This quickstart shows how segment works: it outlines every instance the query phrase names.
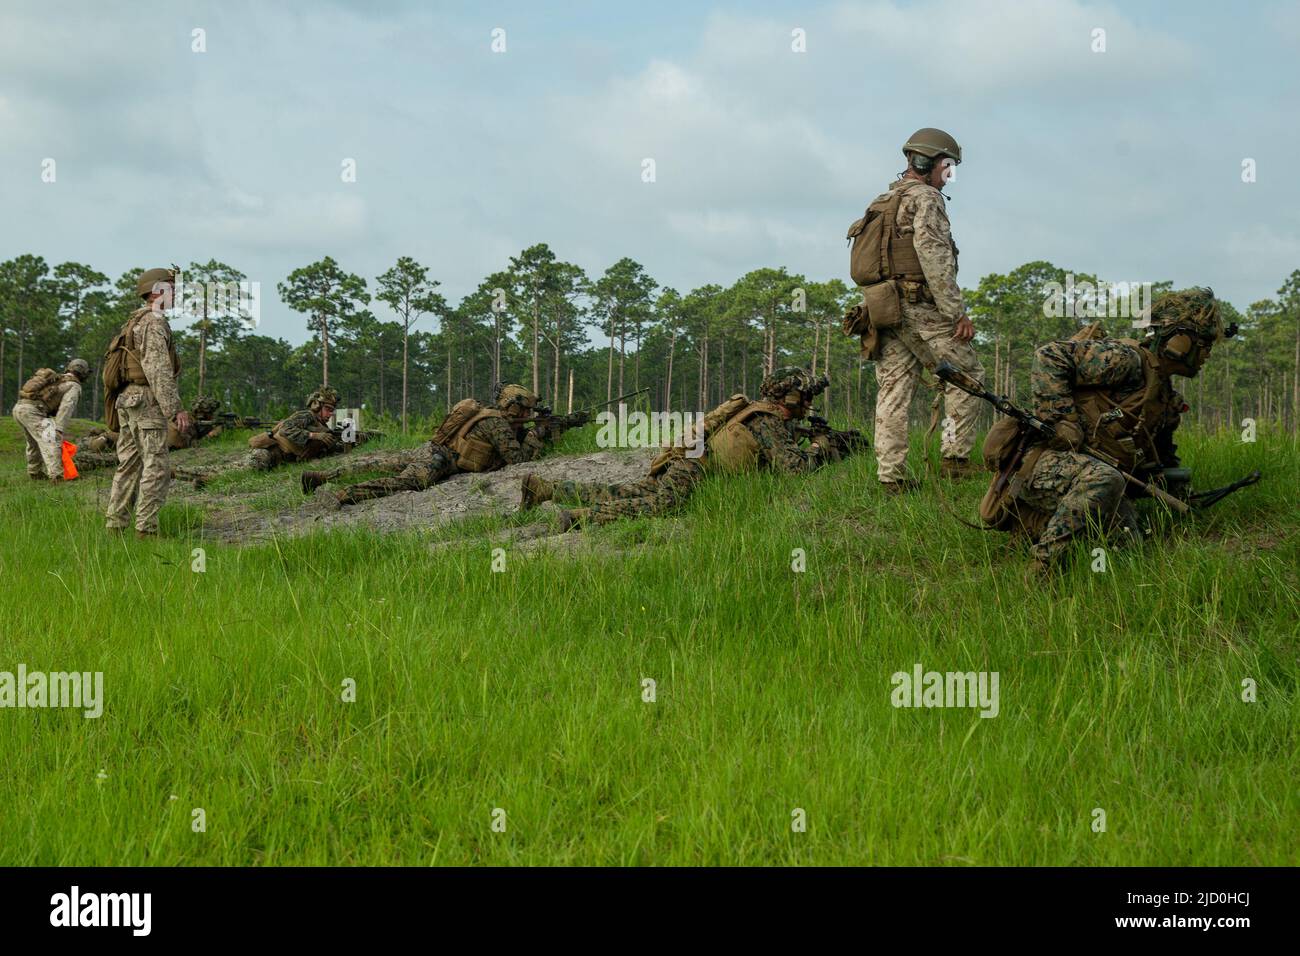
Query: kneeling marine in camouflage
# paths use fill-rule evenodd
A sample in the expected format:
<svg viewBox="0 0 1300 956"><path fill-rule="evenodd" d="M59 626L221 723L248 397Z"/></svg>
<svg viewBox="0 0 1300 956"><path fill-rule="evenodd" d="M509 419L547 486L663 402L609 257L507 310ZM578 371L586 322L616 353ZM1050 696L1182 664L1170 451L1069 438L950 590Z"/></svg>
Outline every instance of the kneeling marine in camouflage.
<svg viewBox="0 0 1300 956"><path fill-rule="evenodd" d="M635 482L616 484L586 483L570 481L551 482L531 473L523 478L521 506L528 509L543 501L553 500L585 506L560 512L561 531L586 524L601 525L627 517L661 514L683 504L707 471L746 472L767 468L787 473L805 473L850 452L852 443L841 433L828 432L815 436L807 448L800 445L795 429L798 422L809 415L813 399L829 385L827 376L815 377L800 367L784 367L771 374L759 387L764 400L754 402L738 393L705 415L703 455L692 457L690 439L666 449L653 460L648 477Z"/></svg>
<svg viewBox="0 0 1300 956"><path fill-rule="evenodd" d="M1170 380L1173 375L1196 377L1217 342L1226 336L1212 290L1196 288L1165 294L1153 304L1147 335L1142 341L1084 337L1048 343L1037 350L1030 375L1035 415L1054 427L1056 437L1046 445L1027 437L1017 454L1003 457L1002 475L993 484L1005 488L1002 528L1026 533L1033 538L1031 573L1047 573L1059 563L1071 540L1083 533L1090 523L1123 533L1124 540L1141 540L1138 519L1128 499L1141 494L1115 467L1079 451L1086 444L1115 459L1120 469L1159 486L1181 472L1174 435L1186 406ZM1011 433L1007 418L994 425Z"/></svg>

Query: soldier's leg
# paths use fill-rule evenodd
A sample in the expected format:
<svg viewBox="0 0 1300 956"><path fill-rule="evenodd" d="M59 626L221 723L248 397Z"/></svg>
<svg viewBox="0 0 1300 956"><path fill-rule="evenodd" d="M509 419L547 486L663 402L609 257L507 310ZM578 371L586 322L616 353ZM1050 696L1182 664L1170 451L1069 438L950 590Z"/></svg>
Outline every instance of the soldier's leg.
<svg viewBox="0 0 1300 956"><path fill-rule="evenodd" d="M136 502L143 458L136 426L132 419L134 409L118 408L121 422L116 448L118 461L117 469L114 475L106 511L106 527L120 531L129 525L131 512Z"/></svg>
<svg viewBox="0 0 1300 956"><path fill-rule="evenodd" d="M1050 566L1058 561L1072 539L1082 533L1091 520L1103 528L1110 526L1122 508L1125 480L1117 470L1088 456L1067 452L1044 451L1019 496L1024 503L1051 516L1039 538L1031 548L1031 555L1043 565Z"/></svg>
<svg viewBox="0 0 1300 956"><path fill-rule="evenodd" d="M552 500L557 502L590 505L606 502L633 500L655 494L659 484L657 479L648 477L634 482L609 484L578 482L567 480L553 483Z"/></svg>
<svg viewBox="0 0 1300 956"><path fill-rule="evenodd" d="M892 330L881 332L882 342L880 355L876 363L877 395L874 439L878 478L882 482L901 482L907 478L906 460L908 449L908 420L909 410L920 379L921 363L899 334Z"/></svg>
<svg viewBox="0 0 1300 956"><path fill-rule="evenodd" d="M253 470L260 471L270 471L284 460L284 453L277 445L269 448L258 448L251 451L247 460L247 466Z"/></svg>
<svg viewBox="0 0 1300 956"><path fill-rule="evenodd" d="M950 385L944 387L945 414L949 422L942 432L941 454L944 459L964 459L970 457L976 438L978 416L981 410L982 400ZM937 361L946 361L982 383L984 378L984 369L971 343L958 341L953 336L952 324L941 317L934 307L926 307L926 316L922 330L922 337Z"/></svg>
<svg viewBox="0 0 1300 956"><path fill-rule="evenodd" d="M171 474L166 426L159 413L156 419L147 420L139 430L141 464L135 526L138 532L144 534L156 534L158 530L158 513L165 502Z"/></svg>
<svg viewBox="0 0 1300 956"><path fill-rule="evenodd" d="M429 443L404 455L393 464L400 464L403 459L408 462L395 477L375 479L349 486L338 493L339 503L350 504L382 497L404 491L421 491L451 476L456 470L451 453L445 448Z"/></svg>
<svg viewBox="0 0 1300 956"><path fill-rule="evenodd" d="M39 473L53 479L61 479L63 474L61 448L56 438L53 420L31 405L23 403L14 405L13 414L20 425L27 440L27 462L28 474L34 474L32 467L34 459L39 466Z"/></svg>
<svg viewBox="0 0 1300 956"><path fill-rule="evenodd" d="M584 521L599 525L633 516L661 514L684 504L703 474L702 468L694 461L678 460L669 464L668 468L658 476L619 486L603 486L607 488L618 488L622 492L619 496L602 500L593 506Z"/></svg>
<svg viewBox="0 0 1300 956"><path fill-rule="evenodd" d="M38 442L26 425L22 413L22 409L16 405L12 412L12 416L18 424L25 440L25 461L27 474L33 478L42 479L47 477L45 470L43 456Z"/></svg>

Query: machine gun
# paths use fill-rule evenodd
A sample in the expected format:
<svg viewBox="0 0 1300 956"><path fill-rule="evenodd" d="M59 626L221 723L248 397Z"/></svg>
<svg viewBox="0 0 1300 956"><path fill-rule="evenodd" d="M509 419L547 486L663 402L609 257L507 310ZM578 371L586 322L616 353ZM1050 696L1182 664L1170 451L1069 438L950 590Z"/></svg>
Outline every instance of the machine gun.
<svg viewBox="0 0 1300 956"><path fill-rule="evenodd" d="M1129 484L1141 489L1180 514L1187 514L1194 508L1203 509L1211 506L1238 489L1256 483L1261 477L1259 470L1229 486L1201 493L1190 493L1190 473L1183 483L1185 497L1179 497L1152 481L1147 481L1120 468L1118 460L1086 444L1077 448L1078 452L1094 458L1116 469ZM934 373L943 381L961 390L990 403L999 412L1018 421L1022 427L1048 440L1055 438L1055 431L1051 425L1016 405L1011 400L988 391L985 386L948 362L939 362ZM1167 473L1180 470L1167 468Z"/></svg>
<svg viewBox="0 0 1300 956"><path fill-rule="evenodd" d="M564 415L555 415L549 405L539 405L534 408L534 414L529 420L534 422L541 438L551 434L558 434L570 428L579 427L591 421L594 412L650 390L648 386L619 396L591 407Z"/></svg>

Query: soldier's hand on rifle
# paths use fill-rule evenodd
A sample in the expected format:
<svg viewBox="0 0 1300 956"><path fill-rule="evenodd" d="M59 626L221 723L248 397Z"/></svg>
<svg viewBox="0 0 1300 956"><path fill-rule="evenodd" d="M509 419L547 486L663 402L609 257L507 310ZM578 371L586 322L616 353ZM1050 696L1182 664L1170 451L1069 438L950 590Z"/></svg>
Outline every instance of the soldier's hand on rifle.
<svg viewBox="0 0 1300 956"><path fill-rule="evenodd" d="M954 329L954 337L957 341L962 342L970 341L974 337L975 331L973 324L967 315L963 315L958 321Z"/></svg>
<svg viewBox="0 0 1300 956"><path fill-rule="evenodd" d="M1064 418L1053 426L1054 436L1048 446L1054 450L1061 451L1076 451L1084 445L1086 440L1083 430L1076 422Z"/></svg>
<svg viewBox="0 0 1300 956"><path fill-rule="evenodd" d="M338 440L335 435L328 431L310 433L310 437L322 443L328 448L333 448L338 444Z"/></svg>
<svg viewBox="0 0 1300 956"><path fill-rule="evenodd" d="M188 432L191 429L192 421L187 411L182 410L175 415L175 423L178 431L182 433Z"/></svg>

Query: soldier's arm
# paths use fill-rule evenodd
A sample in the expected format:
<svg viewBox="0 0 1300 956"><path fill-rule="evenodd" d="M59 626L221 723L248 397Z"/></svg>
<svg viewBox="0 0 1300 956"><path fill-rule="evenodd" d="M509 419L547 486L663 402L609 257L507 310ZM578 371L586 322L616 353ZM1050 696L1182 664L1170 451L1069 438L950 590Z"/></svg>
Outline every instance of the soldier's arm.
<svg viewBox="0 0 1300 956"><path fill-rule="evenodd" d="M64 392L55 416L55 426L57 434L66 434L77 407L81 392L81 384L71 381Z"/></svg>
<svg viewBox="0 0 1300 956"><path fill-rule="evenodd" d="M523 445L517 440L513 427L504 418L490 417L479 422L474 428L478 435L491 443L500 457L508 464L516 464L535 459L540 453L543 444L530 432L526 435Z"/></svg>
<svg viewBox="0 0 1300 956"><path fill-rule="evenodd" d="M1072 392L1078 386L1111 386L1136 385L1144 381L1142 359L1137 349L1112 340L1095 340L1086 342L1064 341L1051 342L1036 349L1031 372L1031 387L1036 415L1049 424L1077 414Z"/></svg>
<svg viewBox="0 0 1300 956"><path fill-rule="evenodd" d="M928 186L914 189L916 196L913 243L937 309L943 317L956 322L965 314L963 298L957 282L957 262L953 253L951 231L942 195L939 191Z"/></svg>
<svg viewBox="0 0 1300 956"><path fill-rule="evenodd" d="M805 450L798 445L786 424L774 415L755 414L744 423L756 439L762 461L773 470L789 473L801 473L813 470L823 464L824 460L817 449Z"/></svg>
<svg viewBox="0 0 1300 956"><path fill-rule="evenodd" d="M306 445L311 439L311 432L324 430L325 426L319 422L314 413L304 409L294 413L280 423L278 427L279 432L289 441L296 445Z"/></svg>
<svg viewBox="0 0 1300 956"><path fill-rule="evenodd" d="M177 382L172 369L166 335L160 318L151 314L141 324L144 331L144 340L141 363L151 389L165 419L170 421L182 408Z"/></svg>

